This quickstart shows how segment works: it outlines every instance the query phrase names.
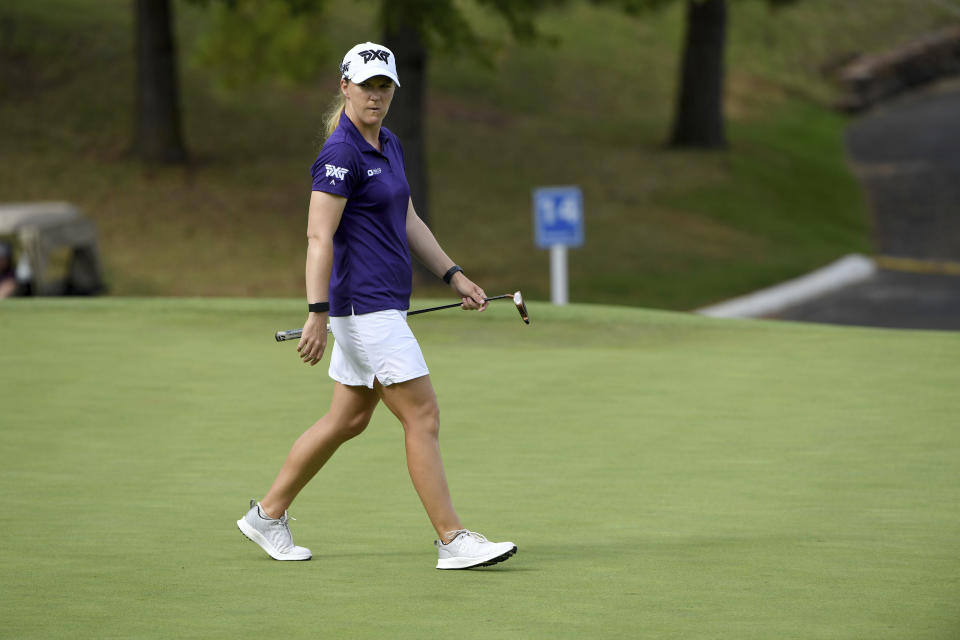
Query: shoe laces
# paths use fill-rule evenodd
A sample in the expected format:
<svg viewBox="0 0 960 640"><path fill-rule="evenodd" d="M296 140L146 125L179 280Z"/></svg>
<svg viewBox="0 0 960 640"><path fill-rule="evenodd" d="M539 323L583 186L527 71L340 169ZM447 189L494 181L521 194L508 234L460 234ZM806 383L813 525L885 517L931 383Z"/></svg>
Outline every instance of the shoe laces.
<svg viewBox="0 0 960 640"><path fill-rule="evenodd" d="M282 526L288 529L288 521L297 519L289 515L287 511L284 511L283 515L279 518L270 518L260 506L255 501L251 500L251 510L255 505L257 508L258 514L262 518L269 521L276 526Z"/></svg>
<svg viewBox="0 0 960 640"><path fill-rule="evenodd" d="M462 529L450 532L449 531L448 535L452 535L451 543L455 540L462 535L466 535L472 537L478 542L483 543L489 541L482 534L475 532L470 531L466 529Z"/></svg>
<svg viewBox="0 0 960 640"><path fill-rule="evenodd" d="M285 512L281 518L274 520L271 524L276 527L279 527L280 531L277 531L275 535L279 535L279 539L275 538L273 539L281 551L288 551L294 547L293 537L289 525L289 520L297 520L291 517Z"/></svg>

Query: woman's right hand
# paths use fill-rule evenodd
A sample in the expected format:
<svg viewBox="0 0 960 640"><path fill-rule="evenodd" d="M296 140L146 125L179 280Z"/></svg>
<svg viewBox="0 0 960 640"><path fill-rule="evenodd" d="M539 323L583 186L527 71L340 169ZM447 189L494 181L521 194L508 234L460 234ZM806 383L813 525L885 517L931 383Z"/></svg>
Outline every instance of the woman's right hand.
<svg viewBox="0 0 960 640"><path fill-rule="evenodd" d="M302 332L297 348L299 356L306 365L314 366L321 360L324 353L327 341L327 323L328 313L309 313Z"/></svg>

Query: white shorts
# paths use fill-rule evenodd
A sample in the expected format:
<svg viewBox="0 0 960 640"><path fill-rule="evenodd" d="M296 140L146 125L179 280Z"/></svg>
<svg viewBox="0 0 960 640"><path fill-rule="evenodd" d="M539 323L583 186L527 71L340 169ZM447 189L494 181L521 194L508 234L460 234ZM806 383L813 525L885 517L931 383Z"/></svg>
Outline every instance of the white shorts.
<svg viewBox="0 0 960 640"><path fill-rule="evenodd" d="M406 312L397 310L386 310L365 314L329 318L334 340L329 369L329 376L336 381L349 386L364 386L373 389L375 380L386 386L430 374L418 343L406 321Z"/></svg>

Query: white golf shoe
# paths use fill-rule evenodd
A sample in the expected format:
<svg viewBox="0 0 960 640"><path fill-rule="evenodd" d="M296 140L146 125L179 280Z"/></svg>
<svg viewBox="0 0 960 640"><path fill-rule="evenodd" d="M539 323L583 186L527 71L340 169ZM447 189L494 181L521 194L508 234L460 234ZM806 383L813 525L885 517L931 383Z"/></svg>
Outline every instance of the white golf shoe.
<svg viewBox="0 0 960 640"><path fill-rule="evenodd" d="M492 565L506 560L516 553L518 547L512 542L490 542L481 534L465 530L454 531L455 536L451 542L445 544L439 539L434 543L438 550L438 558L437 569L466 569Z"/></svg>
<svg viewBox="0 0 960 640"><path fill-rule="evenodd" d="M281 518L277 519L270 518L263 513L258 502L251 500L249 510L244 517L237 521L237 525L245 536L256 543L273 559L283 561L295 561L310 560L312 556L310 549L294 545L288 523L290 519L286 511Z"/></svg>

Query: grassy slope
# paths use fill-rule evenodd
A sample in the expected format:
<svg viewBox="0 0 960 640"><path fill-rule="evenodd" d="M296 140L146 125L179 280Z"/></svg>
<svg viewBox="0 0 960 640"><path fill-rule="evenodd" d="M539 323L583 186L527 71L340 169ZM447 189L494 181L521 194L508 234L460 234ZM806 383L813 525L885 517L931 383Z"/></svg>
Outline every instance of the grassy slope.
<svg viewBox="0 0 960 640"><path fill-rule="evenodd" d="M433 65L429 123L435 228L451 254L492 291L523 289L531 299L548 295L547 254L532 247L529 188L542 184L581 183L586 195L588 245L571 256L572 298L685 309L760 286L817 266L844 252L868 250L868 229L861 196L844 163L841 136L844 120L820 107L831 92L816 75L817 64L852 47L872 49L931 27L940 16L931 2L919 9L905 0L882 0L866 10L835 7L825 0L809 0L771 16L759 3L737 3L732 11L728 110L732 151L724 154L671 153L660 147L669 123L681 21L679 8L638 20L580 5L544 16L544 31L560 38L558 47L500 44L495 70L485 70L459 55ZM233 295L283 296L301 294L306 172L316 148L315 132L335 78L322 73L315 89L261 88L227 95L212 88L210 74L191 63L194 39L204 17L190 5L178 4L187 139L198 163L190 170L143 170L123 158L131 117L130 9L126 1L14 0L0 10L5 35L0 51L0 196L2 200L66 199L78 203L98 221L112 288L116 294ZM331 52L338 52L357 39L375 38L370 6L335 13L317 24L318 37L329 38ZM503 39L496 22L479 20L491 40ZM335 53L325 65L335 69Z"/></svg>
<svg viewBox="0 0 960 640"><path fill-rule="evenodd" d="M315 551L312 563L273 563L234 530L247 498L264 492L294 437L325 408L331 388L324 369L299 366L291 345L273 343L270 334L302 317L296 300L17 300L0 315L3 348L0 488L5 500L0 521L11 534L0 548L5 638L233 638L255 626L288 638L616 638L883 638L944 639L956 636L959 611L960 480L957 473L960 339L954 334L723 321L614 307L532 305L533 325L524 327L507 304L479 316L444 311L413 320L431 365L444 413L443 447L454 496L468 526L519 543L520 555L497 569L468 573L437 573L429 526L406 476L400 429L381 407L367 433L344 447L294 506L296 540Z"/></svg>

